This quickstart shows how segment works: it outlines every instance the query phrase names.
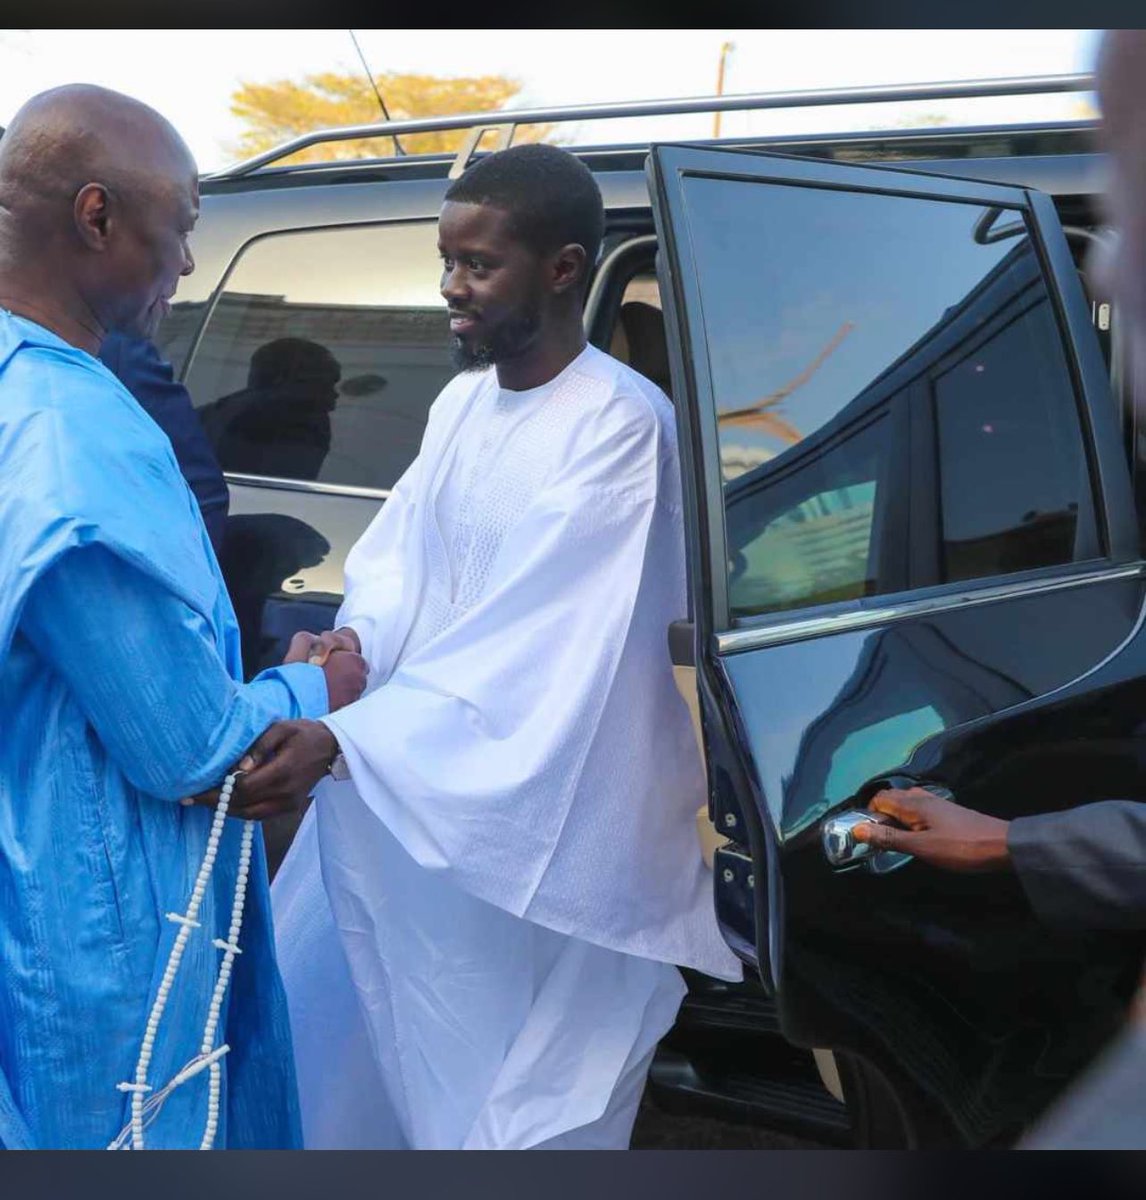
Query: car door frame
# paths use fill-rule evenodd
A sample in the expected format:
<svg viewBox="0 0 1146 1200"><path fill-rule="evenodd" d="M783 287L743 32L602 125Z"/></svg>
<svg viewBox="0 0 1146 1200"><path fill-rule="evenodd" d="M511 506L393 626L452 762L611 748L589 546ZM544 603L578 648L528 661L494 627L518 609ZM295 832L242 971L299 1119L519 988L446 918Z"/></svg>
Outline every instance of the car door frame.
<svg viewBox="0 0 1146 1200"><path fill-rule="evenodd" d="M877 621L890 612L951 601L998 587L999 576L814 608L733 621L729 610L723 494L715 398L700 291L681 182L684 177L701 175L751 184L772 183L898 195L1020 210L1028 216L1029 235L1044 272L1072 378L1090 475L1103 556L1094 566L1104 568L1139 560L1139 541L1125 452L1110 397L1110 385L1072 258L1051 198L1028 189L888 167L843 165L785 156L677 144L652 146L646 169L659 245L658 267L678 412L687 524L687 541L698 683L710 784L710 815L721 832L735 843L716 864L716 911L728 942L772 989L780 977L784 897L777 881L777 848L760 815L761 793L719 669L722 657L754 646ZM1022 574L1036 579L1065 573L1061 566ZM753 862L765 864L766 886L759 886Z"/></svg>

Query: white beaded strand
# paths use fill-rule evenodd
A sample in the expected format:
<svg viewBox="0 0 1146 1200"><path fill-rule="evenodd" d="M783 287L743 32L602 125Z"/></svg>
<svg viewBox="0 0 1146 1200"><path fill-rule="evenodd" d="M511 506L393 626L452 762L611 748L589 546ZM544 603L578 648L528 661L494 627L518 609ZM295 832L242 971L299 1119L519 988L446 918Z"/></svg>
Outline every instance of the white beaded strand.
<svg viewBox="0 0 1146 1200"><path fill-rule="evenodd" d="M238 868L229 930L227 940L215 939L212 944L224 951L210 1005L200 1053L205 1056L212 1052L223 1000L229 980L235 956L241 952L238 943L241 928L253 841L254 823L246 820L242 830ZM210 1064L208 1104L208 1115L200 1150L211 1150L217 1131L221 1089L221 1068L217 1060Z"/></svg>
<svg viewBox="0 0 1146 1200"><path fill-rule="evenodd" d="M205 852L185 914L167 913L166 918L180 926L147 1021L132 1082L118 1083L117 1090L131 1093L131 1120L107 1148L123 1149L130 1134L131 1149L144 1149L144 1131L173 1090L205 1069L209 1070L207 1121L200 1148L211 1149L218 1128L221 1090L220 1060L229 1050L229 1046L213 1047L223 1001L235 955L242 952L238 945L248 880L255 823L244 821L228 940L214 939L212 944L224 951L210 1003L199 1055L187 1064L158 1092L146 1081L157 1033L190 933L200 927L197 917L211 875L236 779L241 772L235 771L224 778L208 837Z"/></svg>

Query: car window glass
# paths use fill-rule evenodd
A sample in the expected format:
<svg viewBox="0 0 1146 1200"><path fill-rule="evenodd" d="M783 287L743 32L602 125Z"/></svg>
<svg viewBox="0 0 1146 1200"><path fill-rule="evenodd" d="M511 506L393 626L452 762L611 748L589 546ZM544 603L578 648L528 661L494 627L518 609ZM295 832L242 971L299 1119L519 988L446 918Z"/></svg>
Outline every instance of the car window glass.
<svg viewBox="0 0 1146 1200"><path fill-rule="evenodd" d="M449 359L447 315L438 291L439 269L435 222L318 230L274 235L253 242L241 254L210 317L187 377L187 386L225 472L384 489L391 487L418 451L429 406L454 371Z"/></svg>
<svg viewBox="0 0 1146 1200"><path fill-rule="evenodd" d="M876 592L879 577L872 550L876 503L887 468L888 422L877 419L832 445L791 476L770 481L766 473L744 471L726 489L726 517L731 555L729 566L730 591L738 611L745 615L862 597Z"/></svg>
<svg viewBox="0 0 1146 1200"><path fill-rule="evenodd" d="M1057 333L1048 300L1044 297L972 351L934 375L932 391L940 462L941 581L954 581L1038 567L1071 560L1077 532L1079 495L1087 467L1073 410L1070 377L1048 360L1043 348L1054 343Z"/></svg>
<svg viewBox="0 0 1146 1200"><path fill-rule="evenodd" d="M1022 215L953 201L688 175L683 183L717 415L726 514L730 606L734 618L903 589L1072 561L1087 554L1095 539L1080 535L1079 521L1093 521L1077 402L1060 332ZM904 567L910 519L918 561Z"/></svg>

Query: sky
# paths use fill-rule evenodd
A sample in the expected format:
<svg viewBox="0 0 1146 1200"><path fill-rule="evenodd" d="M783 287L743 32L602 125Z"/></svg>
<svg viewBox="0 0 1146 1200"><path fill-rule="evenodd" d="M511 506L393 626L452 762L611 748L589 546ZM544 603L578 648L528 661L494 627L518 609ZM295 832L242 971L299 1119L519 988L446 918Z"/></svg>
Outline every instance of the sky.
<svg viewBox="0 0 1146 1200"><path fill-rule="evenodd" d="M522 83L514 108L713 95L723 43L734 45L726 57L724 92L739 93L1067 73L1091 70L1097 42L1096 31L1060 30L596 30L354 30L372 71L458 75L501 74ZM240 122L228 112L231 95L241 83L264 83L324 71L363 74L349 30L0 30L0 124L5 126L24 99L46 88L69 82L95 82L133 95L162 111L182 132L205 173L236 161ZM725 114L721 134L808 132L889 127L940 117L954 123L1045 120L1078 115L1082 95L854 107L849 110ZM562 141L579 144L711 136L712 115L562 126Z"/></svg>

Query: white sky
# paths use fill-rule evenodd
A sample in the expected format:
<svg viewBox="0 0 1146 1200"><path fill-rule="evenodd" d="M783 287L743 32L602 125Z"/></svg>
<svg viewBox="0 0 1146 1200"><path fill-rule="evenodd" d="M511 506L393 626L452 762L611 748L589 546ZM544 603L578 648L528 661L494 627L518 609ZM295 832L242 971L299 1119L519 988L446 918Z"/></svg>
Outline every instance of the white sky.
<svg viewBox="0 0 1146 1200"><path fill-rule="evenodd" d="M726 93L1067 73L1091 70L1097 39L1095 31L1057 30L709 30L571 31L487 30L469 31L355 30L372 70L445 75L504 74L524 84L515 106L543 106L713 94L722 42L734 42L724 76ZM264 82L322 71L362 72L347 30L0 30L0 125L6 124L24 99L50 86L79 81L103 84L139 97L168 116L185 136L205 173L233 162L240 124L229 112L229 97L241 82ZM745 132L858 129L913 123L912 115L941 115L956 123L1051 119L1076 114L1080 96L935 102L914 106L866 106L849 110L810 109L800 113L725 114L721 133L732 137ZM564 141L588 142L707 136L713 131L711 115L565 128Z"/></svg>

